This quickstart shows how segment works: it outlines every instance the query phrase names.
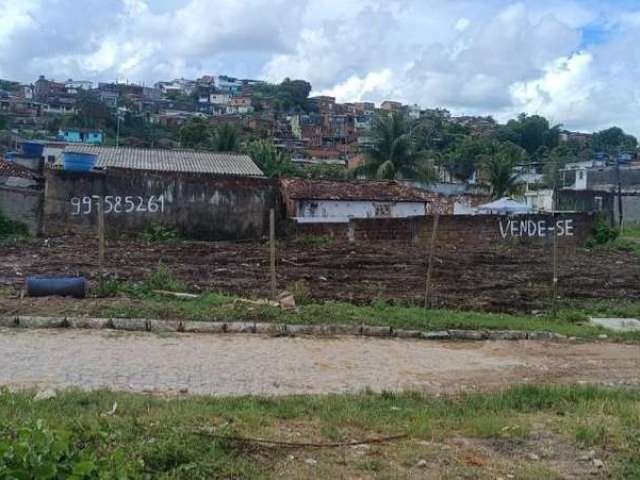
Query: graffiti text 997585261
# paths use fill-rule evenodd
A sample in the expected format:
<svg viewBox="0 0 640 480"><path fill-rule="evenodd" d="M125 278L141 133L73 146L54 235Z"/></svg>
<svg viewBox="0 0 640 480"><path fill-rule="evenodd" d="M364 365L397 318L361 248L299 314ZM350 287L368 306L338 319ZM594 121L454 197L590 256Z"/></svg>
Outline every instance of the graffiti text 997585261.
<svg viewBox="0 0 640 480"><path fill-rule="evenodd" d="M164 213L164 195L145 197L139 196L114 196L108 195L103 197L96 195L91 196L75 197L71 198L72 215L76 216L81 215L90 215L96 207L96 202L101 201L104 207L104 214L139 213Z"/></svg>

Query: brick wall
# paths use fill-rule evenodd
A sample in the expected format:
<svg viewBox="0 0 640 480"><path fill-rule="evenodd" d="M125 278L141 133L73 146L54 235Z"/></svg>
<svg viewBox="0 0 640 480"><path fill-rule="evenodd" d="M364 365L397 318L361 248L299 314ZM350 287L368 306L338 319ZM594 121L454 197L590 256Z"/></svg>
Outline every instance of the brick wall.
<svg viewBox="0 0 640 480"><path fill-rule="evenodd" d="M488 246L497 243L551 245L553 241L554 216L541 214L512 217L489 215L443 215L439 217L437 236L437 244L442 247ZM348 223L290 224L289 233L294 236L307 235L328 235L340 240L357 242L394 241L418 243L429 243L432 234L434 216L425 217L373 219L353 219ZM582 244L591 236L597 219L594 214L586 213L558 215L555 220L561 247L573 247Z"/></svg>

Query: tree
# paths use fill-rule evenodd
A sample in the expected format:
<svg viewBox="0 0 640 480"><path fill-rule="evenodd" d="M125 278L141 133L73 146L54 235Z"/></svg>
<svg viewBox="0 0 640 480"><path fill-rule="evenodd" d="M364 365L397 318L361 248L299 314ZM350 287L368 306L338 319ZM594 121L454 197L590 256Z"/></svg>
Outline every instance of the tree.
<svg viewBox="0 0 640 480"><path fill-rule="evenodd" d="M199 118L193 118L179 130L179 137L181 146L185 148L207 148L211 141L211 132L209 124L205 119Z"/></svg>
<svg viewBox="0 0 640 480"><path fill-rule="evenodd" d="M299 173L296 165L291 160L289 156L284 152L277 150L271 142L262 140L251 141L245 148L245 151L262 171L267 177L278 178L289 176L293 176Z"/></svg>
<svg viewBox="0 0 640 480"><path fill-rule="evenodd" d="M389 179L411 179L427 181L433 180L432 171L429 164L427 152L419 148L408 121L404 115L395 113L390 115L380 115L373 120L369 136L372 144L364 150L366 158L365 164L355 169L354 173L372 178Z"/></svg>
<svg viewBox="0 0 640 480"><path fill-rule="evenodd" d="M517 164L525 159L526 155L525 151L517 145L510 143L492 145L492 152L486 158L484 164L489 182L492 187L492 197L499 198L511 193L516 189L518 174L514 172L514 168Z"/></svg>
<svg viewBox="0 0 640 480"><path fill-rule="evenodd" d="M485 140L478 138L467 136L459 136L443 156L441 162L449 171L453 175L466 180L471 177L485 156L491 152L490 144Z"/></svg>
<svg viewBox="0 0 640 480"><path fill-rule="evenodd" d="M215 129L212 140L212 148L214 151L225 152L235 152L239 150L240 144L240 138L238 130L236 127L229 123L223 123Z"/></svg>
<svg viewBox="0 0 640 480"><path fill-rule="evenodd" d="M556 125L551 127L547 119L538 115L529 116L523 112L517 119L509 120L505 126L497 130L496 137L498 141L509 141L522 147L532 159L542 156L545 148L549 150L554 148L558 145L561 125Z"/></svg>
<svg viewBox="0 0 640 480"><path fill-rule="evenodd" d="M594 133L592 141L593 151L606 153L611 155L623 152L631 152L636 150L638 142L634 136L627 134L619 127L611 127L611 128Z"/></svg>

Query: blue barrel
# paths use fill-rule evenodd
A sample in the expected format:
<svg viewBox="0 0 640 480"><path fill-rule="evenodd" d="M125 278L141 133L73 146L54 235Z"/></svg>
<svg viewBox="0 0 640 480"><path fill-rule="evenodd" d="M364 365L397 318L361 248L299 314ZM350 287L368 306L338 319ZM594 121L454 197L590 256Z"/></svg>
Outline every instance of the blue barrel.
<svg viewBox="0 0 640 480"><path fill-rule="evenodd" d="M95 165L97 160L97 156L92 154L68 152L63 153L63 169L71 171L87 172L92 170Z"/></svg>
<svg viewBox="0 0 640 480"><path fill-rule="evenodd" d="M24 155L30 157L41 157L43 153L44 144L34 141L26 141L22 143L22 150Z"/></svg>
<svg viewBox="0 0 640 480"><path fill-rule="evenodd" d="M53 296L70 296L76 298L85 298L88 290L88 281L83 277L48 277L42 278L28 277L26 281L27 292L28 296L36 297Z"/></svg>
<svg viewBox="0 0 640 480"><path fill-rule="evenodd" d="M17 154L17 152L13 151L8 151L10 152L5 152L4 157L5 160L12 162Z"/></svg>

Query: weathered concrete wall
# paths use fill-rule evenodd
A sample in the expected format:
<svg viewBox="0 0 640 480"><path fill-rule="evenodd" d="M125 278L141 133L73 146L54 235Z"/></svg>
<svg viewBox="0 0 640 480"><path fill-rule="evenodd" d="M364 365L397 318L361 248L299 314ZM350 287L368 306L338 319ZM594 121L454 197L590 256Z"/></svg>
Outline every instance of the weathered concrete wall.
<svg viewBox="0 0 640 480"><path fill-rule="evenodd" d="M485 215L440 215L437 236L438 245L456 248L503 243L508 244L542 244L551 245L553 241L554 219L552 215L541 214L512 217ZM352 219L349 223L307 224L290 223L290 234L295 235L328 235L340 240L347 240L355 242L368 241L400 241L429 243L433 226L433 216L402 219ZM555 221L561 245L574 247L585 242L592 233L597 219L596 215L587 213L558 215Z"/></svg>
<svg viewBox="0 0 640 480"><path fill-rule="evenodd" d="M44 229L47 234L59 234L71 232L96 232L96 204L98 199L103 200L105 215L105 226L107 234L131 233L140 232L153 225L164 225L173 227L187 237L210 240L235 240L260 238L268 231L268 210L276 206L276 192L275 183L267 179L256 178L160 173L136 172L121 170L111 170L107 173L87 173L49 170L46 175L44 219Z"/></svg>
<svg viewBox="0 0 640 480"><path fill-rule="evenodd" d="M41 232L42 222L43 191L24 188L14 188L6 186L0 186L0 211L10 219L24 223L28 227L30 235L37 235Z"/></svg>
<svg viewBox="0 0 640 480"><path fill-rule="evenodd" d="M425 214L425 202L391 202L369 201L350 201L328 200L297 200L297 216L308 218L333 218L337 220L345 220L352 217L357 218L394 217L398 218L416 216Z"/></svg>

